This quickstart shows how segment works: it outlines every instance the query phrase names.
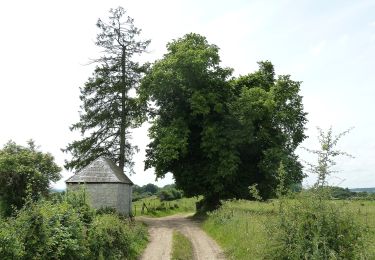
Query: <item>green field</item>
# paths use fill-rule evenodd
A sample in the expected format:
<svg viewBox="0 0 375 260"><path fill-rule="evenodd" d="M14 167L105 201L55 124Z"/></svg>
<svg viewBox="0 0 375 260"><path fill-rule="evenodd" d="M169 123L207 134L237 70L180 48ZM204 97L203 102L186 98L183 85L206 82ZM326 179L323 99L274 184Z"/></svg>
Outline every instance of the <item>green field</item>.
<svg viewBox="0 0 375 260"><path fill-rule="evenodd" d="M225 251L228 259L249 259L250 254L252 259L264 259L269 251L269 239L272 234L267 233L267 227L276 221L278 212L278 201L262 202L258 202L242 200L225 202L220 209L211 213L203 224L203 229L215 239ZM337 203L343 210L347 210L351 212L354 219L368 226L369 230L367 240L370 259L375 259L375 201L332 201L332 203Z"/></svg>
<svg viewBox="0 0 375 260"><path fill-rule="evenodd" d="M133 216L142 216L161 217L175 214L180 213L194 213L196 208L195 203L201 199L196 197L190 198L185 198L169 201L161 202L159 198L155 196L151 196L151 197L139 200L133 203ZM146 206L142 214L142 206L144 202Z"/></svg>

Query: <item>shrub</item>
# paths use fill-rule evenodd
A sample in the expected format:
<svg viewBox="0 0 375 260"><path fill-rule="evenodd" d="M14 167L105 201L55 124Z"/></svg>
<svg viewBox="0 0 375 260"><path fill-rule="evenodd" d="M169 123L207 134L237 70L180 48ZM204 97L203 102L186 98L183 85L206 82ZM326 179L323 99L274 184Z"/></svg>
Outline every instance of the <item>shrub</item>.
<svg viewBox="0 0 375 260"><path fill-rule="evenodd" d="M335 202L329 201L319 192L304 194L295 200L280 200L280 210L277 222L275 226L270 226L269 230L272 241L270 256L274 259L359 259L365 256L365 248L364 239L367 229L355 221L349 211L341 209Z"/></svg>
<svg viewBox="0 0 375 260"><path fill-rule="evenodd" d="M183 195L182 191L178 190L174 188L167 188L159 191L158 196L161 202L162 201L173 201L171 200L181 199Z"/></svg>
<svg viewBox="0 0 375 260"><path fill-rule="evenodd" d="M0 219L0 259L20 259L25 253L24 247L22 242L18 237L18 231L14 228L15 227L8 222L7 222Z"/></svg>
<svg viewBox="0 0 375 260"><path fill-rule="evenodd" d="M48 201L42 201L38 203L30 205L20 211L12 223L18 234L20 241L22 241L25 251L24 258L29 259L77 259L85 257L86 249L84 235L84 226L78 213L66 202L55 204Z"/></svg>
<svg viewBox="0 0 375 260"><path fill-rule="evenodd" d="M147 232L144 226L130 222L117 214L110 214L102 212L98 214L87 204L85 192L70 192L63 196L54 197L53 200L41 200L37 202L29 201L14 217L0 220L0 259L135 259L146 245L147 239Z"/></svg>
<svg viewBox="0 0 375 260"><path fill-rule="evenodd" d="M147 240L147 234L143 227L132 225L112 214L104 214L96 216L88 233L88 241L90 254L89 255L89 259L136 259L139 252L140 244L145 244Z"/></svg>
<svg viewBox="0 0 375 260"><path fill-rule="evenodd" d="M53 156L51 154L38 151L34 142L30 140L27 147L20 146L11 141L4 145L3 149L0 149L0 194L3 205L2 206L3 215L9 216L14 213L15 209L20 209L24 205L25 201L31 199L35 201L43 196L45 197L49 195L49 185L50 181L56 181L60 179L60 167L55 164Z"/></svg>
<svg viewBox="0 0 375 260"><path fill-rule="evenodd" d="M327 178L331 173L335 172L333 168L336 165L335 158L341 155L353 157L347 153L336 149L336 146L341 137L348 133L350 129L333 137L332 127L326 133L319 129L319 136L320 150L305 149L318 157L317 163L307 163L309 167L309 171L318 175L317 181L312 189L308 192L301 193L299 197L295 200L286 200L279 191L280 200L278 220L276 225L270 229L270 233L273 243L270 247L272 258L277 259L361 259L366 258L365 250L366 248L364 239L368 232L368 228L360 224L353 219L354 213L347 209L343 210L333 201L328 200L333 196L340 197L345 197L352 194L349 190L331 187L327 186ZM281 162L278 175L280 189L282 190L285 176Z"/></svg>
<svg viewBox="0 0 375 260"><path fill-rule="evenodd" d="M95 210L88 205L88 195L84 187L83 186L80 190L72 192L68 192L63 196L63 200L65 201L75 209L79 214L80 219L87 225L91 223L95 214Z"/></svg>

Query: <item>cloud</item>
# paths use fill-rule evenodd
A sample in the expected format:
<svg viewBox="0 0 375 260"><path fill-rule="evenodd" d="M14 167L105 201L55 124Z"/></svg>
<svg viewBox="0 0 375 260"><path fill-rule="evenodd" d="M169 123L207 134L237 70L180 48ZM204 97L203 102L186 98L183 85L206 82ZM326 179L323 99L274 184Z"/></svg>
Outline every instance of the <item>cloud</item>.
<svg viewBox="0 0 375 260"><path fill-rule="evenodd" d="M321 41L317 44L311 48L310 49L310 53L314 56L319 56L322 51L325 47L326 46L326 42L327 41L323 40Z"/></svg>
<svg viewBox="0 0 375 260"><path fill-rule="evenodd" d="M343 34L339 39L339 43L342 45L344 45L348 43L349 38L348 34Z"/></svg>

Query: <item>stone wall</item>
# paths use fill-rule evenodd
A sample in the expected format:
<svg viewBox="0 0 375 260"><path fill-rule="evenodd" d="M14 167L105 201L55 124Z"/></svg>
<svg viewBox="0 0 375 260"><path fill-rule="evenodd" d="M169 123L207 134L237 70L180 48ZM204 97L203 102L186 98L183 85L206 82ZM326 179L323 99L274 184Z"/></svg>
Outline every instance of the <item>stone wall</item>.
<svg viewBox="0 0 375 260"><path fill-rule="evenodd" d="M132 186L123 184L118 186L118 203L117 207L118 211L124 214L129 215L131 214L132 210Z"/></svg>
<svg viewBox="0 0 375 260"><path fill-rule="evenodd" d="M89 196L90 203L93 207L98 209L100 208L107 207L116 208L120 213L128 215L131 211L132 189L130 185L119 183L86 183L84 185ZM79 184L68 184L68 190L78 190L80 186Z"/></svg>

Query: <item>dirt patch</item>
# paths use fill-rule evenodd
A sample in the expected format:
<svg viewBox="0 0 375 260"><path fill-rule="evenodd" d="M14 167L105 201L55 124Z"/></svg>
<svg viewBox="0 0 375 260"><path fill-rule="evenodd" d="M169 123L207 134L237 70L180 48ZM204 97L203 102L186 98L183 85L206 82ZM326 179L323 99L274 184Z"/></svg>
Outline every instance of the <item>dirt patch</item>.
<svg viewBox="0 0 375 260"><path fill-rule="evenodd" d="M190 215L184 215L180 214L161 218L154 218L138 217L137 220L144 222L149 226L150 238L150 242L141 258L143 260L166 260L170 259L172 244L172 238L173 230L178 230L190 239L193 245L194 259L199 260L208 260L225 259L223 252L216 242L209 237L204 231L199 228L199 223L189 218Z"/></svg>

